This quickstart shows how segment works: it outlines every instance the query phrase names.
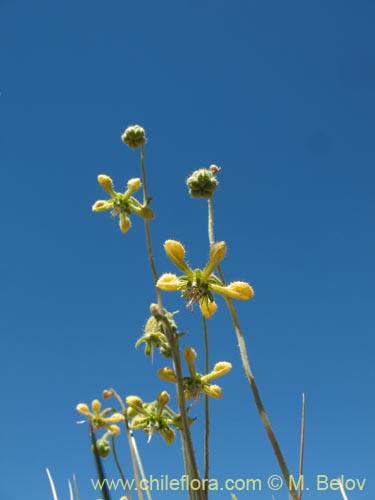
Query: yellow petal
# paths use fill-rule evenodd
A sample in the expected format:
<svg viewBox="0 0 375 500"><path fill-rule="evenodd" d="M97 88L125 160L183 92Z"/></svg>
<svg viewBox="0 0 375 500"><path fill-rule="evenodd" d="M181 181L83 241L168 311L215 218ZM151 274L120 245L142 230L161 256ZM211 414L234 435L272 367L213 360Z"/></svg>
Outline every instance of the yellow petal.
<svg viewBox="0 0 375 500"><path fill-rule="evenodd" d="M167 404L170 400L170 396L169 395L166 391L162 391L162 392L158 394L157 399L158 402L163 406Z"/></svg>
<svg viewBox="0 0 375 500"><path fill-rule="evenodd" d="M143 403L141 399L137 396L129 396L126 398L126 402L128 406L137 410L142 410L143 408Z"/></svg>
<svg viewBox="0 0 375 500"><path fill-rule="evenodd" d="M174 274L168 273L164 273L159 279L156 285L159 288L166 291L175 291L179 289L181 285L181 283L178 277Z"/></svg>
<svg viewBox="0 0 375 500"><path fill-rule="evenodd" d="M118 412L114 413L109 417L105 419L107 423L108 422L111 422L116 423L124 420L124 416L120 413L116 413Z"/></svg>
<svg viewBox="0 0 375 500"><path fill-rule="evenodd" d="M131 222L129 218L124 213L120 213L119 218L119 224L121 232L124 234L129 230L131 226Z"/></svg>
<svg viewBox="0 0 375 500"><path fill-rule="evenodd" d="M190 374L193 379L196 375L195 365L195 361L197 357L197 355L196 351L192 348L188 346L184 348L184 357L188 365Z"/></svg>
<svg viewBox="0 0 375 500"><path fill-rule="evenodd" d="M76 410L83 415L88 416L92 415L91 414L88 405L83 403L81 403L76 406Z"/></svg>
<svg viewBox="0 0 375 500"><path fill-rule="evenodd" d="M203 386L203 391L208 395L215 398L221 398L222 396L222 388L217 385L205 385L207 386Z"/></svg>
<svg viewBox="0 0 375 500"><path fill-rule="evenodd" d="M202 272L202 280L207 280L217 266L226 254L226 245L224 241L220 241L222 242L217 242L212 245L210 251L210 258L205 268Z"/></svg>
<svg viewBox="0 0 375 500"><path fill-rule="evenodd" d="M119 435L121 433L120 428L116 425L110 425L109 424L108 429L111 433L113 435Z"/></svg>
<svg viewBox="0 0 375 500"><path fill-rule="evenodd" d="M116 194L113 188L113 182L111 178L109 176L105 175L99 175L98 177L98 181L100 185L106 192L112 196L115 196Z"/></svg>
<svg viewBox="0 0 375 500"><path fill-rule="evenodd" d="M185 256L185 250L183 246L180 242L173 240L167 240L164 244L165 251L172 262L189 277L193 275L193 272L184 260Z"/></svg>
<svg viewBox="0 0 375 500"><path fill-rule="evenodd" d="M158 370L158 375L162 380L170 382L175 382L177 381L175 373L171 368L167 367L163 367Z"/></svg>
<svg viewBox="0 0 375 500"><path fill-rule="evenodd" d="M130 190L132 193L140 189L141 187L141 180L138 178L133 178L129 180L127 184L128 190Z"/></svg>
<svg viewBox="0 0 375 500"><path fill-rule="evenodd" d="M226 286L222 286L214 284L211 284L211 288L214 292L219 293L227 297L230 297L236 299L245 300L249 300L254 296L254 292L252 288L248 283L240 281L236 281L238 282L233 282Z"/></svg>
<svg viewBox="0 0 375 500"><path fill-rule="evenodd" d="M160 432L162 437L163 437L167 444L172 444L174 440L175 436L175 432L170 428L165 426L161 428Z"/></svg>
<svg viewBox="0 0 375 500"><path fill-rule="evenodd" d="M212 371L206 375L202 376L201 379L202 382L207 382L211 381L211 380L222 376L229 372L232 368L232 364L228 362L222 361L224 362L220 362L216 363Z"/></svg>
<svg viewBox="0 0 375 500"><path fill-rule="evenodd" d="M107 202L109 201L103 200L97 200L92 207L92 211L97 212L103 211L107 210L111 208L111 204Z"/></svg>
<svg viewBox="0 0 375 500"><path fill-rule="evenodd" d="M101 404L99 400L95 399L94 401L93 399L91 406L94 413L99 413L102 405Z"/></svg>
<svg viewBox="0 0 375 500"><path fill-rule="evenodd" d="M217 306L215 302L211 302L208 298L203 298L200 302L200 308L203 315L206 319L210 319L216 311L217 310Z"/></svg>

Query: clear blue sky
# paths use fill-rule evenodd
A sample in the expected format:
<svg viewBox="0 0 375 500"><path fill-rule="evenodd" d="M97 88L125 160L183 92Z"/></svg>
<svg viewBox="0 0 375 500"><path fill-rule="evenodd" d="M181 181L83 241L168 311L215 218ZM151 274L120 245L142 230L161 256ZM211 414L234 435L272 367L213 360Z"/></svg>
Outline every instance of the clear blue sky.
<svg viewBox="0 0 375 500"><path fill-rule="evenodd" d="M114 386L122 395L137 394L149 401L167 385L154 376L162 362L158 356L152 366L133 345L141 332L154 296L146 257L141 219L124 237L107 214L92 214L91 203L104 196L95 178L101 172L112 176L120 190L128 179L139 175L138 155L121 144L120 135L128 124L139 123L146 128L148 139L146 158L156 218L152 225L159 272L174 271L161 246L167 237L184 241L193 267L201 267L207 259L206 203L189 199L183 180L195 169L215 163L222 167L216 199L216 238L227 242L228 253L223 264L227 279L251 281L257 295L251 302L238 305L260 391L291 470L297 474L301 393L307 393L305 474L312 486L304 499L341 499L339 492L315 492L316 474L368 479L363 491L348 492L349 500L375 500L374 377L375 52L374 1L324 0L142 1L0 1L0 157L2 177L1 216L1 418L1 500L51 499L44 467L51 467L61 500L68 498L66 479L76 472L82 500L98 500L88 481L95 473L85 425L77 426L76 403L95 399L107 386ZM224 400L212 402L212 476L219 478L266 478L278 470L241 369L235 337L223 302L219 300L220 312L211 321L212 361L232 361L233 371L220 381L224 391ZM181 475L180 443L168 448L157 435L149 446L141 433L138 438L147 474ZM190 315L176 296L164 294L167 308L181 310L177 323L187 334L185 342L196 346L203 364L202 339L199 314ZM238 498L271 499L271 492L264 487L261 492L238 493ZM194 435L200 449L202 407L197 405ZM153 498L179 498L183 495L158 494ZM211 498L229 499L229 493L218 493ZM126 469L130 470L125 449L121 452ZM285 490L274 493L277 500L286 498Z"/></svg>

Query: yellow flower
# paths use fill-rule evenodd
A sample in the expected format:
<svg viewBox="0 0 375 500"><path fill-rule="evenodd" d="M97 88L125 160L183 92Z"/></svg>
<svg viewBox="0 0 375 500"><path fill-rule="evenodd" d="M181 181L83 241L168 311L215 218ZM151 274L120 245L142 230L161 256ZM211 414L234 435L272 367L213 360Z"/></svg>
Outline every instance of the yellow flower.
<svg viewBox="0 0 375 500"><path fill-rule="evenodd" d="M111 214L112 218L119 216L119 226L122 233L126 233L131 228L131 222L129 216L132 212L145 219L150 219L154 218L154 213L149 207L141 204L137 199L132 196L133 193L141 188L141 182L139 178L130 179L127 184L127 190L123 193L119 193L114 190L112 179L106 175L99 175L98 178L99 185L112 197L107 200L98 200L93 204L92 209L94 212L98 212L107 210L111 210Z"/></svg>
<svg viewBox="0 0 375 500"><path fill-rule="evenodd" d="M183 246L180 242L173 240L167 240L164 245L165 250L169 258L185 275L180 276L170 273L166 273L161 276L157 283L157 287L166 291L174 291L179 290L187 301L187 307L191 307L195 303L199 302L200 308L204 317L208 319L216 312L217 306L213 297L213 292L228 297L243 300L247 300L252 298L254 294L252 287L248 283L240 281L233 282L228 285L224 286L221 281L212 273L226 254L226 245L224 241L218 242L212 245L210 251L210 257L206 267L202 270L198 269L192 270L185 260L185 250Z"/></svg>
<svg viewBox="0 0 375 500"><path fill-rule="evenodd" d="M111 425L119 422L124 420L124 416L118 412L114 412L112 408L108 408L102 411L101 410L102 405L99 400L96 399L91 402L91 412L87 404L83 403L79 403L76 407L76 410L83 415L87 417L92 424L95 430L104 427L114 434L119 433L120 430L117 426Z"/></svg>
<svg viewBox="0 0 375 500"><path fill-rule="evenodd" d="M184 357L189 369L190 376L184 377L183 379L184 395L186 400L199 398L202 392L214 398L222 398L222 391L219 386L210 384L211 380L222 376L229 372L232 367L231 363L223 361L216 364L211 372L205 375L196 372L195 362L197 357L196 351L190 347L186 347L184 351ZM159 369L158 374L161 379L172 382L176 382L177 378L173 369L166 367Z"/></svg>
<svg viewBox="0 0 375 500"><path fill-rule="evenodd" d="M173 442L175 436L175 432L170 426L180 429L180 423L178 417L167 405L170 399L169 395L165 390L157 395L156 400L150 403L145 403L137 396L128 396L125 401L129 406L128 413L128 417L132 419L130 424L132 429L143 429L145 433L149 436L149 441L154 434L159 432L168 445Z"/></svg>

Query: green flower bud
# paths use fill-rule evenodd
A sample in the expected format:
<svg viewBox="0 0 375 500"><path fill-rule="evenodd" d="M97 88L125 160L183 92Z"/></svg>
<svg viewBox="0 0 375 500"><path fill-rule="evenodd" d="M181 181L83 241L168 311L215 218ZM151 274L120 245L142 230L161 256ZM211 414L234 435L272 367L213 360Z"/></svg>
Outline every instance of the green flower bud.
<svg viewBox="0 0 375 500"><path fill-rule="evenodd" d="M110 446L109 442L105 439L98 439L96 442L96 446L99 456L103 457L103 458L107 457L110 451ZM94 446L92 446L92 452L95 453Z"/></svg>
<svg viewBox="0 0 375 500"><path fill-rule="evenodd" d="M214 174L211 170L207 169L199 169L192 174L186 181L189 191L190 195L194 198L210 198L213 194L218 184L218 182Z"/></svg>
<svg viewBox="0 0 375 500"><path fill-rule="evenodd" d="M145 144L146 140L144 128L138 125L134 125L128 127L122 135L121 138L124 143L127 144L130 149L135 149Z"/></svg>

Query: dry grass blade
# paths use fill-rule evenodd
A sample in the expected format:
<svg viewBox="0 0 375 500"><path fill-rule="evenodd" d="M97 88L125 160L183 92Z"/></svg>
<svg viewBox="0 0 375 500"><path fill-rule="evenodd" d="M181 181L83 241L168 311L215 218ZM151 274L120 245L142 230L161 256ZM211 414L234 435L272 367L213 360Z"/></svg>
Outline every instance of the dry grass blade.
<svg viewBox="0 0 375 500"><path fill-rule="evenodd" d="M70 480L68 480L69 494L69 500L74 500L73 491L72 486Z"/></svg>
<svg viewBox="0 0 375 500"><path fill-rule="evenodd" d="M53 500L58 500L58 499L54 483L52 477L48 468L46 468L46 470L50 484L51 489L53 498Z"/></svg>
<svg viewBox="0 0 375 500"><path fill-rule="evenodd" d="M342 495L343 499L344 500L348 500L348 498L345 492L341 479L338 479L340 491Z"/></svg>
<svg viewBox="0 0 375 500"><path fill-rule="evenodd" d="M301 431L300 450L299 471L299 482L301 481L300 480L303 476L303 467L304 449L304 445L305 423L305 395L303 392L302 397L302 404L301 425ZM299 493L298 491L299 499L300 500L301 500L302 496L302 489L303 488L299 487Z"/></svg>

